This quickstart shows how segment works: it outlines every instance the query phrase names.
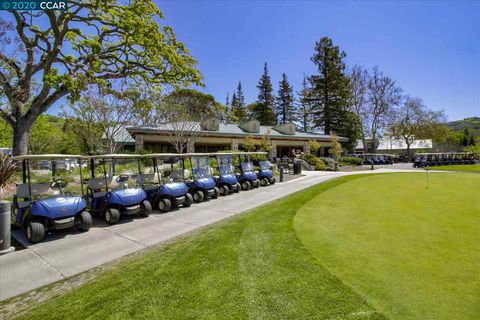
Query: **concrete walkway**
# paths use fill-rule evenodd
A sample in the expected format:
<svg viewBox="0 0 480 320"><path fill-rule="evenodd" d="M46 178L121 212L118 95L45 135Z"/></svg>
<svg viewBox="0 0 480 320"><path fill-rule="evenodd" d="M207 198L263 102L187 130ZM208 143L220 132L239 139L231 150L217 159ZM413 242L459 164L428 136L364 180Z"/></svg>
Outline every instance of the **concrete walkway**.
<svg viewBox="0 0 480 320"><path fill-rule="evenodd" d="M201 227L221 220L283 197L321 182L340 176L353 174L372 173L372 171L361 171L359 172L307 172L304 177L247 192L242 192L170 212L162 214L154 212L148 218L128 217L121 220L119 224L111 226L98 219L94 221L95 225L88 232L80 233L71 229L48 234L43 242L32 245L28 244L22 230L14 230L16 238L29 245L27 249L5 255L0 257L0 301L66 278L96 267L134 252L166 241ZM374 173L396 172L412 170L378 169Z"/></svg>

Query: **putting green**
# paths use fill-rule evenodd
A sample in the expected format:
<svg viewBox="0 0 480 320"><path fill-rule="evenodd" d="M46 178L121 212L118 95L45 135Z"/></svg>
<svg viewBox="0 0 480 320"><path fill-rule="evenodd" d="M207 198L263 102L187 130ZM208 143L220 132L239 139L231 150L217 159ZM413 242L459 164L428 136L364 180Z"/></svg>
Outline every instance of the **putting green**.
<svg viewBox="0 0 480 320"><path fill-rule="evenodd" d="M361 294L377 309L392 319L480 319L480 175L470 173L429 173L429 188L426 188L426 175L417 173L402 173L369 176L339 185L318 195L300 208L293 221L298 237L311 253L334 274Z"/></svg>

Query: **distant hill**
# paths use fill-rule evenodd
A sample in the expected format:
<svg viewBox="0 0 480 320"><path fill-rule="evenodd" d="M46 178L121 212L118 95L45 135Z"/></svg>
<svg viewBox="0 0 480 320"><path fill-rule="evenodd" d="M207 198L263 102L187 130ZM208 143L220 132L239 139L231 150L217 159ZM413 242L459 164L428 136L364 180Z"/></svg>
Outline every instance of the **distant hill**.
<svg viewBox="0 0 480 320"><path fill-rule="evenodd" d="M452 121L445 124L453 130L459 132L463 132L465 128L469 128L467 129L475 136L480 136L480 117L470 117L462 120Z"/></svg>

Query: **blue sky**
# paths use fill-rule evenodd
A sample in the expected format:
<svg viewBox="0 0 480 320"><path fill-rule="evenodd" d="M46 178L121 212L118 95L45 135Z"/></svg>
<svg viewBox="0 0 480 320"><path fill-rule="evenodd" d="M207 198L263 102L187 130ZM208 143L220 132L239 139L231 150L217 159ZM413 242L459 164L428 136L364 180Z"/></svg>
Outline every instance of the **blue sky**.
<svg viewBox="0 0 480 320"><path fill-rule="evenodd" d="M242 81L247 102L254 102L257 96L257 83L263 69L263 63L268 62L275 90L283 72L287 74L295 90L299 90L303 74L310 75L316 71L311 59L315 41L327 35L347 53L347 65L360 64L370 68L376 65L399 84L408 95L421 97L431 109L445 109L449 120L455 120L470 116L480 116L480 2L353 2L245 1L241 2L203 1L156 1L166 16L165 23L173 27L179 40L184 42L199 62L199 67L205 78L206 87L202 90L215 96L220 102L224 102L228 91L231 95L238 81Z"/></svg>

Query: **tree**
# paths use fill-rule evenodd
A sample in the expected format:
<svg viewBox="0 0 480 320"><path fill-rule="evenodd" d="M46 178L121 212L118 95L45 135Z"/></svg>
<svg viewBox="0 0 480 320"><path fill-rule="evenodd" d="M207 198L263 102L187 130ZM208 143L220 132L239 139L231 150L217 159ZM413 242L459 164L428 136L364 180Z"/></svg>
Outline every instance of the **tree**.
<svg viewBox="0 0 480 320"><path fill-rule="evenodd" d="M302 84L302 90L298 94L300 98L299 101L300 102L299 107L298 121L299 121L301 128L305 131L311 130L312 126L313 117L312 116L312 108L310 102L309 89L307 86L307 78L304 76Z"/></svg>
<svg viewBox="0 0 480 320"><path fill-rule="evenodd" d="M366 136L366 132L368 127L369 115L369 107L367 99L367 94L369 75L367 70L356 64L352 69L349 77L350 79L350 109L358 118L359 131L360 137L359 135L358 139L362 139L365 153L367 151Z"/></svg>
<svg viewBox="0 0 480 320"><path fill-rule="evenodd" d="M476 144L475 139L473 135L471 135L470 138L469 142L469 146L475 146Z"/></svg>
<svg viewBox="0 0 480 320"><path fill-rule="evenodd" d="M375 66L372 71L367 87L368 115L369 116L368 121L369 126L367 132L371 135L373 148L373 152L375 151L376 139L392 121L395 111L395 107L400 103L402 90L396 85L395 81L385 75Z"/></svg>
<svg viewBox="0 0 480 320"><path fill-rule="evenodd" d="M423 102L420 98L415 98L407 96L402 106L397 110L395 118L396 118L395 122L391 125L390 129L393 136L403 139L407 146L407 157L410 158L410 147L416 138L422 138L423 128L429 126L439 123L443 116L443 112L435 112L427 109Z"/></svg>
<svg viewBox="0 0 480 320"><path fill-rule="evenodd" d="M0 118L0 147L4 147L11 146L12 142L13 132L11 127L4 119Z"/></svg>
<svg viewBox="0 0 480 320"><path fill-rule="evenodd" d="M318 150L319 150L321 146L319 142L315 140L309 140L310 152L312 154L316 154Z"/></svg>
<svg viewBox="0 0 480 320"><path fill-rule="evenodd" d="M282 124L289 122L293 122L297 120L297 112L295 104L295 99L293 93L293 89L288 80L287 76L284 72L282 75L282 79L279 83L279 88L278 93L276 98L275 109L277 116L277 123Z"/></svg>
<svg viewBox="0 0 480 320"><path fill-rule="evenodd" d="M267 62L264 65L264 71L261 77L257 86L259 90L258 99L257 99L255 108L253 108L251 117L259 121L261 125L276 125L276 117L274 109L275 98L274 98L272 85L270 77L268 73Z"/></svg>
<svg viewBox="0 0 480 320"><path fill-rule="evenodd" d="M357 144L357 141L362 138L363 133L362 132L362 126L360 122L359 117L353 112L348 110L343 112L343 119L344 125L342 130L340 133L342 137L346 137L348 140L345 142L343 142L344 148L350 152L354 152Z"/></svg>
<svg viewBox="0 0 480 320"><path fill-rule="evenodd" d="M187 147L193 146L202 129L202 123L208 120L217 119L221 110L221 105L215 101L214 97L192 89L182 89L171 93L163 98L162 105L162 109L164 113L163 121L159 124L169 129L168 134L169 141L179 154L190 148Z"/></svg>
<svg viewBox="0 0 480 320"><path fill-rule="evenodd" d="M331 154L335 160L339 158L343 151L342 147L339 141L339 138L337 134L332 132L331 135L331 141L332 145L329 149L329 154Z"/></svg>
<svg viewBox="0 0 480 320"><path fill-rule="evenodd" d="M252 135L248 135L245 139L243 143L243 148L247 151L249 152L257 150L256 149L258 144L256 140L254 139Z"/></svg>
<svg viewBox="0 0 480 320"><path fill-rule="evenodd" d="M131 124L136 119L135 108L132 107L133 101L115 91L102 87L91 86L88 90L83 93L78 101L70 105L70 109L63 112L67 116L72 117L77 119L79 126L75 131L80 135L84 141L90 141L88 152L93 153L105 152L112 153L116 152L120 144L126 141L129 137L125 132L125 126Z"/></svg>
<svg viewBox="0 0 480 320"><path fill-rule="evenodd" d="M247 118L247 114L245 104L245 100L242 88L241 82L239 82L236 90L232 98L232 109L231 107L233 117L235 117L240 122L245 121Z"/></svg>
<svg viewBox="0 0 480 320"><path fill-rule="evenodd" d="M270 129L268 129L264 134L262 137L262 138L258 144L258 150L260 151L264 151L268 152L272 150L272 146L270 138Z"/></svg>
<svg viewBox="0 0 480 320"><path fill-rule="evenodd" d="M349 80L345 73L345 64L343 60L346 56L345 52L340 50L338 46L334 46L331 39L327 37L323 37L316 43L315 52L311 59L313 63L317 66L318 74L309 77L309 81L311 85L310 100L314 117L314 123L316 127L322 127L327 134L332 131L339 132L344 131L343 112L348 106L349 92Z"/></svg>
<svg viewBox="0 0 480 320"><path fill-rule="evenodd" d="M108 1L98 0L87 1L71 0L66 11L10 11L13 22L0 18L0 43L6 44L0 52L0 73L1 91L0 116L13 127L13 155L27 154L29 133L36 119L62 97L67 97L72 101L77 100L90 83L105 85L115 79L125 79L139 86L145 85L162 86L166 84L176 86L187 86L193 84L201 84L201 75L196 67L197 62L190 54L183 43L177 41L172 28L168 26L161 26L157 20L164 18L162 13L151 0L132 0L127 4L113 0Z"/></svg>
<svg viewBox="0 0 480 320"><path fill-rule="evenodd" d="M37 120L32 128L30 137L29 141L29 145L30 153L34 154L51 153L61 153L62 143L65 137L62 129L63 125L63 119L58 118L47 115L41 115ZM61 120L62 122L57 121Z"/></svg>

